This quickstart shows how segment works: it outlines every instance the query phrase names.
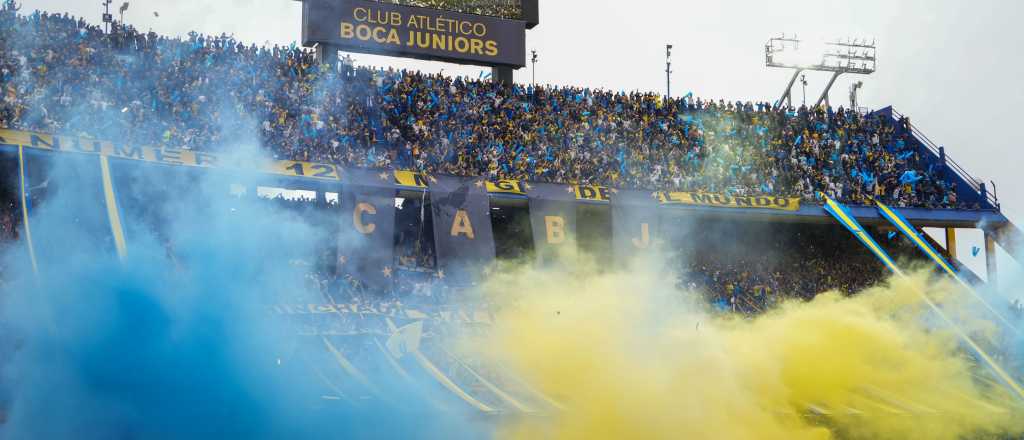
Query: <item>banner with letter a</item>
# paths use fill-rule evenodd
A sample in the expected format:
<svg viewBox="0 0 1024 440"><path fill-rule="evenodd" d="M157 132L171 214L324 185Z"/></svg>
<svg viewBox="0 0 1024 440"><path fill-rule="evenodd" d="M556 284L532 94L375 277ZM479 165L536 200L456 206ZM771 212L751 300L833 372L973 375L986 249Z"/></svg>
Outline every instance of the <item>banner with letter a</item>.
<svg viewBox="0 0 1024 440"><path fill-rule="evenodd" d="M559 252L575 250L576 208L576 193L574 188L568 185L541 183L531 183L528 188L529 207L531 226L538 260L542 263L549 262L556 258Z"/></svg>
<svg viewBox="0 0 1024 440"><path fill-rule="evenodd" d="M490 209L486 183L483 179L448 176L430 176L429 182L436 252L439 272L438 276L447 279L449 283L466 284L472 282L474 274L483 267L492 263L495 258L495 247L490 215Z"/></svg>
<svg viewBox="0 0 1024 440"><path fill-rule="evenodd" d="M343 184L341 197L342 213L338 249L338 270L340 275L353 277L373 289L390 289L394 275L394 262L395 197L394 174L392 170L346 169L341 173Z"/></svg>
<svg viewBox="0 0 1024 440"><path fill-rule="evenodd" d="M635 255L651 251L655 247L656 237L659 226L658 200L656 192L635 190L613 190L610 198L612 215L612 236L613 249L616 261L620 266L626 263Z"/></svg>

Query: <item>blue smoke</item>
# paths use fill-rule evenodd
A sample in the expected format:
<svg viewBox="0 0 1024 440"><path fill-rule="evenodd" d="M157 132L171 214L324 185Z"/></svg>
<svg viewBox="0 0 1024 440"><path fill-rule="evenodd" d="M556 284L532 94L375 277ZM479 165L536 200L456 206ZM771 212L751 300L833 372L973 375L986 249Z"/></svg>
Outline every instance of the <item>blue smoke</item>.
<svg viewBox="0 0 1024 440"><path fill-rule="evenodd" d="M34 276L21 242L4 255L10 273L18 275L1 291L5 355L2 381L9 414L6 424L0 424L0 438L20 439L249 438L446 438L479 437L484 429L461 414L432 409L411 393L384 401L348 402L321 398L328 392L305 360L324 356L302 351L318 349L316 345L300 343L291 324L273 315L269 306L284 303L323 303L320 293L306 286L307 268L293 262L312 256L324 234L303 218L259 201L228 196L226 187L238 176L208 176L190 188L172 187L154 177L138 179L132 187L163 188L164 200L151 199L164 233L161 237L149 228L131 227L127 259L119 260L109 246L110 230L96 227L108 215L102 200L83 199L83 182L95 182L99 167L94 160L54 161L55 167L45 171L53 182L44 200L35 205L30 224L40 250L40 274ZM367 371L372 381L387 389L402 389L387 372ZM124 223L141 224L154 219L137 218L122 205ZM119 200L139 199L120 194Z"/></svg>

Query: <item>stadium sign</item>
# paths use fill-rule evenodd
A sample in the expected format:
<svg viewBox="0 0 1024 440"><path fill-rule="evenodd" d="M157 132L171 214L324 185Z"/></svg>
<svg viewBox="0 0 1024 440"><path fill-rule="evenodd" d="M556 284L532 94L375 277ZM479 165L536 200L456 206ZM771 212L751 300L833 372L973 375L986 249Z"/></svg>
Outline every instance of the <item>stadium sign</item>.
<svg viewBox="0 0 1024 440"><path fill-rule="evenodd" d="M396 56L490 66L525 67L525 38L526 22L472 14L359 0L304 0L303 5L303 24L302 37L303 45L323 44L345 51Z"/></svg>
<svg viewBox="0 0 1024 440"><path fill-rule="evenodd" d="M800 203L800 198L791 198L771 196L739 196L723 194L716 194L681 192L663 192L657 194L661 204L671 204L694 205L728 208L757 208L790 211L795 211L799 209Z"/></svg>

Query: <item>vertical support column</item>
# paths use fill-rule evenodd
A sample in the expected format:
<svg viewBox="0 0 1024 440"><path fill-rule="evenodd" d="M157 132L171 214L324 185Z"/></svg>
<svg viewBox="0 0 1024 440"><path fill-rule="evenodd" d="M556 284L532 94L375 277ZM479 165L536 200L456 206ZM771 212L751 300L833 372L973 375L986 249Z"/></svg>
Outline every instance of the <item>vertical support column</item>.
<svg viewBox="0 0 1024 440"><path fill-rule="evenodd" d="M824 102L827 107L829 104L829 93L831 88L836 80L842 72L837 71L833 74L821 95L815 104L815 107L820 107Z"/></svg>
<svg viewBox="0 0 1024 440"><path fill-rule="evenodd" d="M336 46L324 44L318 44L316 48L316 55L320 64L327 64L331 66L331 69L337 71L338 67L339 57L338 55L339 51Z"/></svg>
<svg viewBox="0 0 1024 440"><path fill-rule="evenodd" d="M939 149L940 171L941 175L944 179L948 179L949 177L948 169L947 164L947 159L945 149L944 147L940 146Z"/></svg>
<svg viewBox="0 0 1024 440"><path fill-rule="evenodd" d="M492 80L508 86L511 86L514 82L513 69L510 67L492 67Z"/></svg>
<svg viewBox="0 0 1024 440"><path fill-rule="evenodd" d="M957 259L957 251L956 232L956 228L945 228L945 235L946 247L947 255L951 261Z"/></svg>
<svg viewBox="0 0 1024 440"><path fill-rule="evenodd" d="M802 69L795 69L793 74L783 94L780 98L775 107L777 109L782 107L784 101L788 104L786 105L792 107L791 96L792 88Z"/></svg>
<svg viewBox="0 0 1024 440"><path fill-rule="evenodd" d="M991 232L986 231L984 236L988 285L994 288L998 288L998 275L996 255L995 237Z"/></svg>

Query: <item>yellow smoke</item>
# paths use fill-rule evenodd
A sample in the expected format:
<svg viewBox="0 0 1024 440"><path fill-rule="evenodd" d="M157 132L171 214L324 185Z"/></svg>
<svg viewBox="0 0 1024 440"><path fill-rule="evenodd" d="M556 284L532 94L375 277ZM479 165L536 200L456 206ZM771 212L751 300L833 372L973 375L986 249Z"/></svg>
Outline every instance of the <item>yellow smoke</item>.
<svg viewBox="0 0 1024 440"><path fill-rule="evenodd" d="M483 288L490 300L500 304L492 333L468 346L514 372L565 407L540 417L511 420L498 431L501 438L614 439L631 438L716 439L959 439L980 435L1024 432L1023 408L962 351L955 335L932 322L918 292L924 292L948 309L956 309L962 296L951 283L929 281L923 273L849 297L827 293L808 303L790 302L757 319L717 318L704 313L692 293L677 291L664 275L651 270L633 270L626 273L601 273L585 262L576 262L574 272L533 270L527 265L492 276Z"/></svg>

